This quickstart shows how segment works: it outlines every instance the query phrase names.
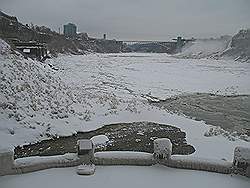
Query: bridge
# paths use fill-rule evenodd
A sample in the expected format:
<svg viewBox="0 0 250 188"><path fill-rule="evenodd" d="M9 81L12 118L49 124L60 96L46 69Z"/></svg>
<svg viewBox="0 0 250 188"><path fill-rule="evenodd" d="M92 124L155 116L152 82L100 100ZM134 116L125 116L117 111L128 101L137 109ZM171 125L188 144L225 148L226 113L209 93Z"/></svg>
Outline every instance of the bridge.
<svg viewBox="0 0 250 188"><path fill-rule="evenodd" d="M126 47L132 51L141 52L157 52L168 53L172 53L179 52L181 49L187 42L196 40L194 38L190 39L185 39L181 37L176 37L178 38L173 39L173 41L156 41L138 40L127 40L123 41L123 45L124 43Z"/></svg>
<svg viewBox="0 0 250 188"><path fill-rule="evenodd" d="M155 41L141 40L126 40L122 42L128 45L141 44L145 44L160 43L170 43L167 41Z"/></svg>
<svg viewBox="0 0 250 188"><path fill-rule="evenodd" d="M185 39L181 37L176 37L178 38L171 39L174 41L156 41L140 40L124 40L123 43L128 45L141 44L160 44L173 45L177 43L185 43L191 41L195 41L195 39L193 38L189 39Z"/></svg>

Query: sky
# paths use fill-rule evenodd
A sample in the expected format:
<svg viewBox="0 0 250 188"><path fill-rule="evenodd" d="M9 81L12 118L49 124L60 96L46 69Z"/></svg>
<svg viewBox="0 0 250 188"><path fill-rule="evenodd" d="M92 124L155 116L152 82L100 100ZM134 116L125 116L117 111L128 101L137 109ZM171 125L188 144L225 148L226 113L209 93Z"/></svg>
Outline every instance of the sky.
<svg viewBox="0 0 250 188"><path fill-rule="evenodd" d="M87 32L90 36L100 38L106 33L108 39L127 40L156 40L167 41L177 36L201 38L216 37L226 34L232 35L236 33L241 29L250 28L250 0L0 0L0 10L8 14L17 16L19 21L23 23L32 23L36 25L42 25L50 27L53 30L58 31L60 27L62 32L63 25L69 22L76 23L78 32Z"/></svg>

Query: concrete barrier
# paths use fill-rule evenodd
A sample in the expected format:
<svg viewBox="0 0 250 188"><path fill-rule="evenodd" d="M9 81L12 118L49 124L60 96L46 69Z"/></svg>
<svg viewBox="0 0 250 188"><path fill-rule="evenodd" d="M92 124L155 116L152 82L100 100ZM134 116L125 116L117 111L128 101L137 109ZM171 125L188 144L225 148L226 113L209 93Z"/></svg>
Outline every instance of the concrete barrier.
<svg viewBox="0 0 250 188"><path fill-rule="evenodd" d="M190 156L183 156L171 155L172 147L170 140L166 139L159 139L154 142L154 154L144 152L122 151L116 151L100 152L94 153L93 148L80 147L78 153L69 153L64 155L41 157L31 157L16 159L14 162L14 152L7 150L0 150L0 176L3 175L18 174L53 168L70 167L77 166L81 164L86 164L90 165L94 163L96 165L127 165L146 166L150 166L158 163L169 167L185 169L200 170L228 174L238 172L234 170L243 170L239 168L241 167L246 171L243 175L249 177L250 168L249 164L250 152L249 148L241 148L237 147L235 152L234 163L221 160L207 159ZM87 163L91 162L91 164Z"/></svg>
<svg viewBox="0 0 250 188"><path fill-rule="evenodd" d="M81 164L83 162L77 156L77 154L73 153L67 153L69 154L55 156L41 157L29 157L17 159L12 164L12 168L8 168L7 170L0 170L0 174L1 176L6 175L18 174L31 172L52 168L57 168L68 167L77 166Z"/></svg>
<svg viewBox="0 0 250 188"><path fill-rule="evenodd" d="M170 156L172 157L168 160L161 160L159 163L166 166L175 168L188 169L195 170L199 170L213 172L228 174L232 173L232 162L229 162L221 160L216 160L201 158L189 156Z"/></svg>
<svg viewBox="0 0 250 188"><path fill-rule="evenodd" d="M154 164L156 164L156 162L154 159L153 154L142 152L121 151L120 151L112 151L108 152L99 152L95 153L95 165L129 165L146 166L150 166Z"/></svg>
<svg viewBox="0 0 250 188"><path fill-rule="evenodd" d="M11 150L5 149L7 150L0 150L0 175L8 173L10 171L11 171L14 166L14 152Z"/></svg>

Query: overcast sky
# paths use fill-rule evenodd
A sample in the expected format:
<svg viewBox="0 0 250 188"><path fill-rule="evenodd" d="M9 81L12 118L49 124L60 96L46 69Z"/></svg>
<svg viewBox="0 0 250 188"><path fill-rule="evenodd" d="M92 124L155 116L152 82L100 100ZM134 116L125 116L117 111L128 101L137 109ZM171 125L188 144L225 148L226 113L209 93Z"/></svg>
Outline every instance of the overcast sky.
<svg viewBox="0 0 250 188"><path fill-rule="evenodd" d="M17 16L22 23L30 23L47 26L57 31L60 26L62 30L62 25L69 22L75 23L78 27L78 32L86 32L91 36L102 37L103 33L107 33L108 38L122 40L126 39L133 40L160 40L165 41L177 36L194 37L210 37L219 36L225 34L235 34L239 29L250 28L250 0L0 0L0 9L6 13Z"/></svg>

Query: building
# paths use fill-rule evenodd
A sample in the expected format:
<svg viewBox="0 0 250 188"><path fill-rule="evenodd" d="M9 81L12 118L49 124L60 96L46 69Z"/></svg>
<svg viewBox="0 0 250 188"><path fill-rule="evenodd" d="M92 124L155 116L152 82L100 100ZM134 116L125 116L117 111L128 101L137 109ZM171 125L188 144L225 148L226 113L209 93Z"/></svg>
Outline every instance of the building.
<svg viewBox="0 0 250 188"><path fill-rule="evenodd" d="M47 55L47 49L45 45L40 43L34 42L13 42L13 43L18 50L22 52L26 56L34 59L43 60Z"/></svg>
<svg viewBox="0 0 250 188"><path fill-rule="evenodd" d="M68 23L67 25L64 25L64 35L67 37L73 38L76 37L77 33L76 34L77 29L76 25L72 23Z"/></svg>

